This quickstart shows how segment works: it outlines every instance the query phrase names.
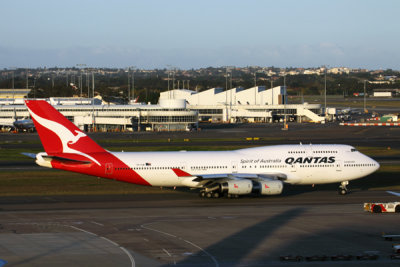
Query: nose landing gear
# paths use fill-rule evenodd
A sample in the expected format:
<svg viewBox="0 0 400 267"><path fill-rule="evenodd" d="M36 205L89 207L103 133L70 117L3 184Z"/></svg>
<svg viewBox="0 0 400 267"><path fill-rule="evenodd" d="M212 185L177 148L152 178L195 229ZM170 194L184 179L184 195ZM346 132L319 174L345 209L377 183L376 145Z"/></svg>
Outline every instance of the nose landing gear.
<svg viewBox="0 0 400 267"><path fill-rule="evenodd" d="M341 195L346 195L348 192L347 185L350 183L347 181L342 181L338 189L338 193Z"/></svg>

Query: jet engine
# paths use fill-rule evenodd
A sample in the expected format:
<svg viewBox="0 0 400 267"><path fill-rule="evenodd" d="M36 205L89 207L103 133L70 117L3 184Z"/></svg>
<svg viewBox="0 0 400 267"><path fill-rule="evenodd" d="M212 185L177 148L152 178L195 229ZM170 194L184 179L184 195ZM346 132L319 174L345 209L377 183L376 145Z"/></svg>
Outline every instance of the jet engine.
<svg viewBox="0 0 400 267"><path fill-rule="evenodd" d="M255 180L257 181L246 179L241 180L232 180L221 183L220 186L221 193L225 193L233 195L244 195L253 193L257 194L266 195L277 195L282 193L283 187L283 182L279 180Z"/></svg>
<svg viewBox="0 0 400 267"><path fill-rule="evenodd" d="M242 195L249 194L252 192L253 186L253 182L250 180L245 179L241 180L235 180L227 181L221 184L221 191L222 193L226 193L234 195Z"/></svg>
<svg viewBox="0 0 400 267"><path fill-rule="evenodd" d="M269 181L259 181L260 188L259 193L259 194L264 195L278 195L282 193L283 187L283 182L279 180L271 180Z"/></svg>

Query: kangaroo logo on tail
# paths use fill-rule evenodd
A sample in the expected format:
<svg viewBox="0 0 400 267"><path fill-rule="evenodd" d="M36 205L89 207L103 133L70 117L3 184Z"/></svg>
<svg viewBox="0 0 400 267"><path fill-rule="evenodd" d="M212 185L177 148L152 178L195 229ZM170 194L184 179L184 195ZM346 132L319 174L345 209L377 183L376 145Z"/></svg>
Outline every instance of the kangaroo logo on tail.
<svg viewBox="0 0 400 267"><path fill-rule="evenodd" d="M71 145L77 143L75 142L80 141L78 140L82 137L88 136L86 134L80 131L75 130L75 134L76 132L77 134L78 135L74 136L74 139L70 141L69 140L67 144Z"/></svg>
<svg viewBox="0 0 400 267"><path fill-rule="evenodd" d="M99 162L91 156L79 151L71 148L68 146L77 143L82 137L86 137L87 135L81 131L75 130L76 136L67 128L61 124L47 119L43 118L36 114L28 107L28 109L33 119L37 121L41 125L49 130L53 132L60 138L62 145L62 153L73 153L78 154L90 159L98 165L101 166Z"/></svg>

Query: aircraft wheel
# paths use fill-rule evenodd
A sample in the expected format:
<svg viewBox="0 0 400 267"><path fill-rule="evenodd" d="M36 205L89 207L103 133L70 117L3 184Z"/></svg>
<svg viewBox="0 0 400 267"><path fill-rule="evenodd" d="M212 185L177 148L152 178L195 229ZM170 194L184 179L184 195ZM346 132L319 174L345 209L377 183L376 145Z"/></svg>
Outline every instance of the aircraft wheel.
<svg viewBox="0 0 400 267"><path fill-rule="evenodd" d="M346 189L340 188L339 190L339 194L342 195L346 195L348 193Z"/></svg>
<svg viewBox="0 0 400 267"><path fill-rule="evenodd" d="M398 213L400 213L400 205L397 205L395 208L395 212Z"/></svg>
<svg viewBox="0 0 400 267"><path fill-rule="evenodd" d="M382 210L381 206L377 205L376 204L373 208L373 213L381 213L382 211Z"/></svg>
<svg viewBox="0 0 400 267"><path fill-rule="evenodd" d="M212 193L210 192L208 192L204 195L208 198L211 198L212 197Z"/></svg>
<svg viewBox="0 0 400 267"><path fill-rule="evenodd" d="M220 196L219 192L214 192L213 195L214 198L219 198Z"/></svg>
<svg viewBox="0 0 400 267"><path fill-rule="evenodd" d="M234 197L235 198L239 198L239 195L235 194Z"/></svg>
<svg viewBox="0 0 400 267"><path fill-rule="evenodd" d="M202 190L199 194L200 197L204 198L205 196L205 192L203 191Z"/></svg>
<svg viewBox="0 0 400 267"><path fill-rule="evenodd" d="M227 194L226 197L228 198L232 198L232 195L231 194Z"/></svg>

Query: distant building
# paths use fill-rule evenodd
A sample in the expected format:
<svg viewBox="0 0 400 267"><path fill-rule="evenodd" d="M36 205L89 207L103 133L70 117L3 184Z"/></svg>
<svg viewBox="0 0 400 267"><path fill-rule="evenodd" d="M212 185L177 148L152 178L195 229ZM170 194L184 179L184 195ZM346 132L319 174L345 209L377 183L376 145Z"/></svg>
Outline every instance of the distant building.
<svg viewBox="0 0 400 267"><path fill-rule="evenodd" d="M336 68L332 68L328 70L327 69L327 73L336 74L341 74L345 73L348 74L350 73L350 69L345 67L334 67Z"/></svg>
<svg viewBox="0 0 400 267"><path fill-rule="evenodd" d="M150 131L181 131L190 130L197 127L198 121L198 112L194 110L190 110L186 108L186 104L184 100L168 100L162 101L157 105L136 104L130 105L104 105L96 99L78 98L50 98L45 100L54 105L54 107L81 129L87 131L141 131L145 130ZM23 104L0 104L0 129L10 129L14 121L29 118L29 114L27 108L20 99Z"/></svg>
<svg viewBox="0 0 400 267"><path fill-rule="evenodd" d="M400 95L400 89L375 89L373 92L373 96L376 97L392 97L398 95Z"/></svg>
<svg viewBox="0 0 400 267"><path fill-rule="evenodd" d="M27 97L31 90L32 89L0 89L0 98L9 99L22 99Z"/></svg>

